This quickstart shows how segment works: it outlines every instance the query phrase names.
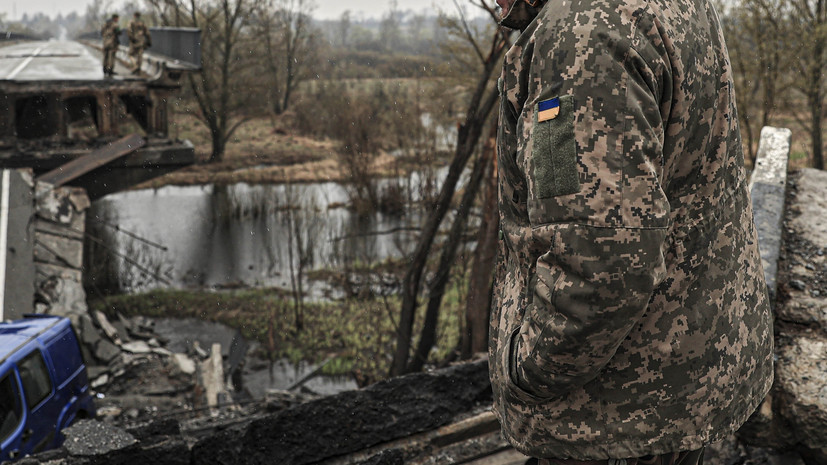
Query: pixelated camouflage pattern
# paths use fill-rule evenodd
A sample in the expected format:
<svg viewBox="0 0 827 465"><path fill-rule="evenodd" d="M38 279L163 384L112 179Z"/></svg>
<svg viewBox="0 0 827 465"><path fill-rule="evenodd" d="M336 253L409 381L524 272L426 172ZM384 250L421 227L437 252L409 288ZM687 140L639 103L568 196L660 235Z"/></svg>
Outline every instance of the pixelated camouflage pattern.
<svg viewBox="0 0 827 465"><path fill-rule="evenodd" d="M127 29L130 46L130 50L135 49L140 49L141 51L147 47L149 42L151 42L149 29L141 19L134 19L130 21Z"/></svg>
<svg viewBox="0 0 827 465"><path fill-rule="evenodd" d="M501 241L489 355L496 410L505 435L519 451L534 457L589 459L637 457L697 449L736 430L762 401L772 382L772 322L747 189L728 57L717 15L707 0L551 0L535 15L518 0L504 23L524 30L506 55L501 81L502 95L499 138ZM575 143L579 191L540 199L534 165L538 157L555 157L555 149L536 142L536 109L538 101L571 95L575 115L571 127Z"/></svg>
<svg viewBox="0 0 827 465"><path fill-rule="evenodd" d="M117 21L116 22L111 18L106 21L102 27L101 32L103 47L109 49L116 49L118 46L118 36L121 30Z"/></svg>

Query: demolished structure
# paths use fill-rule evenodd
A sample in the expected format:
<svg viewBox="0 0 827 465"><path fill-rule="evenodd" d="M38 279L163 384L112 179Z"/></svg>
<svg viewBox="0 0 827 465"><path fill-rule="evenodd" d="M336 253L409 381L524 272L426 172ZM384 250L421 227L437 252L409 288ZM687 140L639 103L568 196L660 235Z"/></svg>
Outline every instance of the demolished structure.
<svg viewBox="0 0 827 465"><path fill-rule="evenodd" d="M167 50L180 52L184 59L154 54L146 60L140 77L105 79L97 52L91 45L64 41L20 42L0 47L0 166L3 170L0 212L0 275L0 319L12 319L33 311L72 316L75 320L86 311L81 275L85 229L85 210L93 200L195 162L194 149L189 142L170 138L169 105L181 89L180 80L183 74L200 70L200 53L197 49L198 40L184 41L196 50L184 50L166 45ZM157 43L175 42L176 31L167 34L159 33ZM177 33L190 37L198 31L186 30Z"/></svg>

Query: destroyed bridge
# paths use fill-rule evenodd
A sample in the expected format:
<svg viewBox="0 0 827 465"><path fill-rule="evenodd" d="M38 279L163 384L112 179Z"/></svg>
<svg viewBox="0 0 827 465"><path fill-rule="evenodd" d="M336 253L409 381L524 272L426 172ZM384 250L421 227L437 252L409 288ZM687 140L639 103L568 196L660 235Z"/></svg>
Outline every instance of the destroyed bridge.
<svg viewBox="0 0 827 465"><path fill-rule="evenodd" d="M194 148L189 141L176 139L170 132L170 103L178 97L183 76L201 71L200 30L184 28L151 28L155 46L145 53L141 71L135 75L130 74L125 45L119 48L114 77L105 77L102 70L100 40L78 41L38 41L12 40L0 41L0 227L0 320L17 318L32 312L58 314L76 317L87 312L82 284L83 246L85 234L85 211L91 201L196 162Z"/></svg>
<svg viewBox="0 0 827 465"><path fill-rule="evenodd" d="M178 96L182 75L200 70L199 30L155 28L152 32L156 45L146 56L140 75L131 75L126 66L125 46L120 51L115 78L103 77L99 42L45 41L23 41L0 47L0 168L30 168L35 176L56 185L82 186L92 200L194 162L194 151L191 143L170 138L169 103Z"/></svg>

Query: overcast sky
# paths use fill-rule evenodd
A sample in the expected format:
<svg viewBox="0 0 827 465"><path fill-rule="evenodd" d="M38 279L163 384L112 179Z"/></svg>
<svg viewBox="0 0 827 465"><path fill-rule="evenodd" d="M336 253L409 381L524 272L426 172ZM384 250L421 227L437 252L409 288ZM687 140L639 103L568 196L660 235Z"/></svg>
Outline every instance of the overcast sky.
<svg viewBox="0 0 827 465"><path fill-rule="evenodd" d="M25 13L31 14L39 12L43 12L53 17L58 13L65 15L73 11L83 14L90 0L0 0L0 13L4 13L8 19L19 19ZM390 8L390 0L314 0L316 5L314 17L320 19L336 19L346 10L350 9L355 18L366 17L379 17ZM435 0L398 0L398 9L403 10L413 10L417 12L434 9ZM452 3L443 1L437 2L445 8L453 9ZM123 4L123 0L114 0L115 5Z"/></svg>

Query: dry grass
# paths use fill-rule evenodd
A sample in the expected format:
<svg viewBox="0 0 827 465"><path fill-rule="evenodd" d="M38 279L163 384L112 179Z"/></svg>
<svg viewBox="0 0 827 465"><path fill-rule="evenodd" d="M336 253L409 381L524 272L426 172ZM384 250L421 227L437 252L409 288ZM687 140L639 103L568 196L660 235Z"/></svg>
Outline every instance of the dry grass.
<svg viewBox="0 0 827 465"><path fill-rule="evenodd" d="M280 119L264 117L252 119L240 127L228 143L223 161L207 164L211 148L209 133L205 126L190 113L182 112L175 115L171 127L171 136L181 139L187 139L194 144L197 158L201 163L166 175L136 186L136 188L157 188L164 185L229 184L244 182L252 184L294 182L341 182L349 180L339 161L340 153L338 149L339 142L331 139L317 140L291 134L287 128L289 115ZM813 165L808 133L789 115L779 114L773 120L771 124L777 127L786 127L792 131L792 142L789 169L794 170ZM372 171L378 176L392 176L417 167L407 166L404 162L385 153L378 153ZM358 82L363 87L370 88L371 82ZM412 84L402 79L398 84Z"/></svg>
<svg viewBox="0 0 827 465"><path fill-rule="evenodd" d="M207 163L211 149L211 144L208 130L192 115L183 113L175 115L175 122L171 126L171 136L180 139L186 139L193 143L199 163L135 186L136 189L147 188L156 188L166 185L218 184L224 185L242 182L253 184L293 182L339 182L347 180L339 161L338 141L332 140L317 140L288 133L280 121L269 118L255 118L242 125L229 141L222 162ZM376 155L373 170L377 176L387 176L395 174L398 163L394 157L383 152Z"/></svg>

